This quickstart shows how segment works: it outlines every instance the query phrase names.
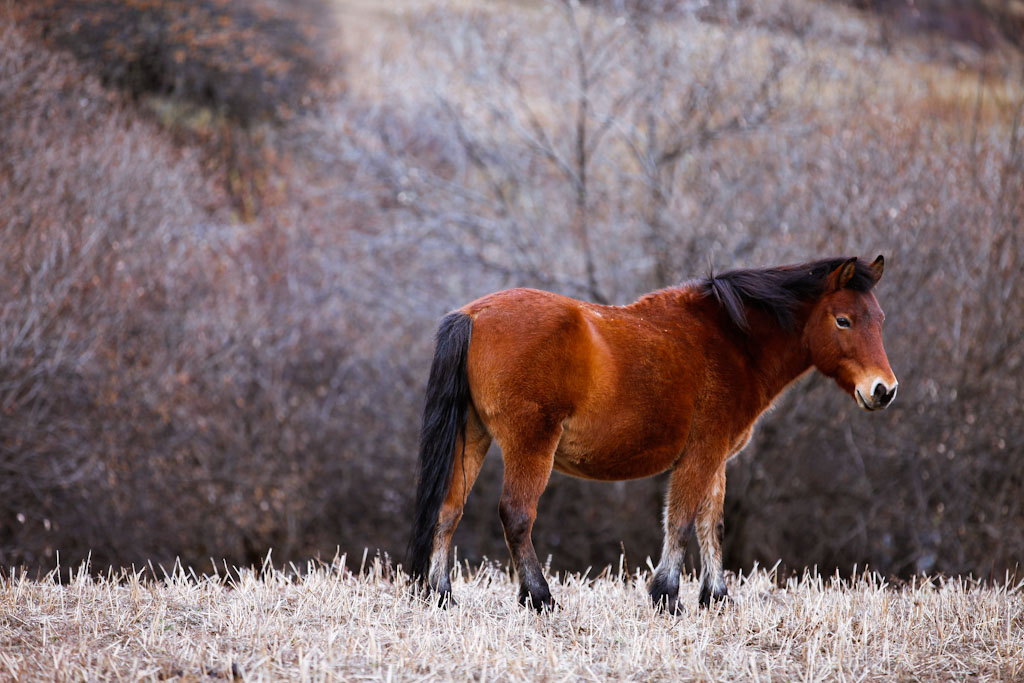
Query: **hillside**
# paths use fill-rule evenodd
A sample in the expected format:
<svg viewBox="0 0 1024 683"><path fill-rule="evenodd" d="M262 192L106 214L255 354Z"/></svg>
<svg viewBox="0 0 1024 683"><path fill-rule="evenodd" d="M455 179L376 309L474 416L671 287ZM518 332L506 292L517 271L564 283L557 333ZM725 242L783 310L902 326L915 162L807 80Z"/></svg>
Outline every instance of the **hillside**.
<svg viewBox="0 0 1024 683"><path fill-rule="evenodd" d="M1024 244L1017 226L1024 224L1024 67L1015 51L937 44L933 34L892 42L878 16L843 5L802 0L707 4L725 13L620 14L613 3L441 1L299 3L327 14L273 14L286 4L201 2L202 13L174 13L183 0L134 3L76 0L19 4L0 13L0 164L0 404L0 566L52 567L57 557L108 565L257 563L271 547L284 562L367 548L399 557L406 546L419 422L435 324L446 311L498 288L530 286L617 304L713 270L768 266L842 255L886 256L886 275L876 292L887 315L885 348L902 388L890 411L868 416L831 383L814 374L784 394L727 473L725 563L734 570L775 564L847 574L865 564L887 575L1004 576L1024 554L1024 407L1018 399L1024 367ZM662 478L604 485L555 475L541 502L534 543L559 571L606 565L624 552L635 566L661 547ZM502 475L498 451L489 456L455 540L470 561L507 557L495 509ZM83 12L81 23L59 21L40 9ZM307 50L306 36L326 35L331 49ZM239 39L266 30L263 42Z"/></svg>

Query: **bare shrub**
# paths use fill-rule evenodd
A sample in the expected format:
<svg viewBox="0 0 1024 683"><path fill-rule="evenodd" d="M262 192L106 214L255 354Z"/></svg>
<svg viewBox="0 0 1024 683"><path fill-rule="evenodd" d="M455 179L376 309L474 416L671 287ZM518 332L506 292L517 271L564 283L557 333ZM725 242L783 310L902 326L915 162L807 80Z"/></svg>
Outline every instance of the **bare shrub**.
<svg viewBox="0 0 1024 683"><path fill-rule="evenodd" d="M0 106L6 113L0 143L0 174L4 251L0 273L5 293L0 325L1 400L3 408L3 546L25 550L4 558L38 561L61 540L74 555L89 551L71 539L94 541L99 548L113 549L125 541L110 520L126 497L111 496L111 491L124 491L124 477L147 465L124 451L121 433L145 408L128 388L143 379L134 370L161 364L160 352L176 333L159 314L168 301L168 284L157 265L161 252L172 248L183 231L201 224L204 187L195 161L155 139L155 130L128 115L94 81L83 79L67 61L42 53L7 26L1 35Z"/></svg>
<svg viewBox="0 0 1024 683"><path fill-rule="evenodd" d="M309 521L347 495L360 494L349 449L387 440L378 426L363 442L339 437L334 411L348 409L338 395L380 379L370 340L353 340L355 317L338 303L347 295L339 289L326 299L308 288L317 275L312 262L322 258L309 232L300 240L282 224L229 225L224 199L201 165L198 150L172 146L156 126L145 122L65 59L41 52L11 27L3 28L0 73L0 107L4 110L0 174L4 250L0 274L6 293L0 324L0 400L3 406L0 553L3 563L50 564L59 549L67 557L93 556L98 563L171 562L176 555L194 564L216 556L251 560L272 545L288 553L310 539ZM395 512L377 501L366 509L382 515ZM324 546L351 541L343 533ZM350 416L367 410L353 405ZM367 526L380 518L366 515Z"/></svg>
<svg viewBox="0 0 1024 683"><path fill-rule="evenodd" d="M802 557L825 556L841 567L863 560L899 573L941 571L1000 576L1019 562L1022 512L1015 493L1024 477L1014 444L1020 444L1021 406L1012 396L1022 369L1020 299L1008 293L1019 286L1020 239L1013 227L1024 219L1016 192L1003 191L1020 183L1019 123L1020 105L973 146L968 130L955 134L944 124L899 123L900 112L887 113L881 121L867 117L816 151L818 163L828 164L805 196L823 202L831 232L820 238L846 246L863 239L892 252L894 265L880 293L887 305L890 358L902 380L900 401L875 430L861 424L818 383L785 398L785 412L761 436L756 448L770 447L797 458L790 471L754 465L748 475L757 497L766 494L770 519L799 517L845 533L810 536L757 525L739 554L764 558L768 547L794 544L804 548ZM788 207L799 215L800 207L791 201Z"/></svg>
<svg viewBox="0 0 1024 683"><path fill-rule="evenodd" d="M915 69L866 45L850 49L738 22L717 26L685 15L665 22L560 3L540 9L442 7L409 11L405 26L354 56L364 91L277 127L261 128L259 202L234 213L225 194L236 192L196 142L173 137L62 58L41 51L6 25L0 37L0 135L0 231L8 248L0 262L5 297L0 319L0 563L49 564L56 549L75 560L93 552L95 564L218 558L255 563L271 545L281 560L367 546L400 554L405 543L419 415L434 324L447 310L502 286L537 286L616 304L715 268L769 265L837 254L886 255L889 266L878 293L889 316L886 342L902 391L889 414L862 416L834 387L814 378L798 384L766 418L750 449L730 467L725 560L735 568L758 561L845 570L866 562L882 572L1001 573L1021 556L1020 457L1024 436L1016 388L1021 376L1020 235L1024 197L1019 79L942 72L919 82ZM623 543L633 567L659 547L660 481L596 484L556 476L542 500L535 544L559 568L614 562ZM489 458L456 538L461 558L506 558L496 514L501 459Z"/></svg>
<svg viewBox="0 0 1024 683"><path fill-rule="evenodd" d="M535 285L597 300L628 301L637 293L704 272L707 262L723 267L793 262L828 254L886 254L891 266L879 294L890 315L887 346L904 390L890 415L867 417L821 379L806 380L781 401L745 455L730 468L726 546L733 567L783 558L787 565L850 569L857 563L903 574L932 571L995 574L1014 568L1020 547L1020 509L1011 495L1022 479L1011 445L1018 443L1019 406L1010 387L1020 376L1020 318L1006 318L1020 247L1010 226L1020 224L1019 179L1019 111L998 103L971 132L971 102L936 104L928 94L899 93L874 84L887 67L884 55L873 50L830 63L827 48L774 36L743 47L750 34L741 29L700 35L686 21L638 23L560 3L512 22L501 12L429 13L412 29L417 61L388 67L398 82L427 84L393 94L390 108L362 117L345 157L369 169L392 202L384 205L416 238L451 243L466 270L480 269L508 285ZM543 499L535 543L566 566L600 565L623 538L634 562L657 548L660 493L651 481L598 486L555 476ZM491 510L501 469L492 461L477 486L456 541L469 557L504 555Z"/></svg>
<svg viewBox="0 0 1024 683"><path fill-rule="evenodd" d="M415 296L399 297L387 289L390 269L406 275L404 290L435 269L431 263L415 263L417 248L385 225L369 221L362 188L342 193L283 152L265 171L268 186L259 221L233 224L221 167L208 167L205 149L171 144L169 135L64 58L40 50L13 26L4 26L0 67L0 109L6 112L0 137L0 231L9 247L0 263L0 279L8 292L0 320L0 392L6 419L1 426L0 564L50 565L57 551L65 558L92 556L97 566L146 562L256 561L272 546L285 557L388 544L405 531L379 536L402 512L405 470L393 465L415 439L419 380L409 373L407 356L426 358L436 305L432 286ZM432 303L431 309L416 317L407 314Z"/></svg>

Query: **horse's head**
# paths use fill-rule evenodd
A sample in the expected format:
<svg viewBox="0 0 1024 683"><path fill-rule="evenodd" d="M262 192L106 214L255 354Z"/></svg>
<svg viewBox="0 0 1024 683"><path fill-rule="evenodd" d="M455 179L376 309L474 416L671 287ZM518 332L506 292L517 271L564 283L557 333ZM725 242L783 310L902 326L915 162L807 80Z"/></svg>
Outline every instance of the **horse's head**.
<svg viewBox="0 0 1024 683"><path fill-rule="evenodd" d="M869 411L879 410L889 405L896 395L898 383L890 367L882 341L882 326L884 315L871 289L883 275L884 257L879 256L872 264L859 263L856 258L847 260L828 276L822 295L813 307L804 330L804 343L810 352L812 363L825 375L831 377L856 400L860 407Z"/></svg>

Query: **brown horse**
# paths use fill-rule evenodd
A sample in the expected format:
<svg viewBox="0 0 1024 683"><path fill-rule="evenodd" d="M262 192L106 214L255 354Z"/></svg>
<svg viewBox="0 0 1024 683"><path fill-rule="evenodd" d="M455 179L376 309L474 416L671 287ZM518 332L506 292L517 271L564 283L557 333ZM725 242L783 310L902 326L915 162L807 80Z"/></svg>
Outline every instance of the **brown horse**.
<svg viewBox="0 0 1024 683"><path fill-rule="evenodd" d="M449 555L452 536L492 439L502 447L505 479L498 511L520 584L519 601L540 609L554 605L530 538L538 503L552 470L599 481L633 479L671 470L664 520L665 536L660 562L648 589L655 603L675 613L685 546L695 527L701 548L702 572L699 605L727 597L721 559L726 462L747 444L757 419L789 384L813 367L832 378L868 412L891 403L898 387L882 344L883 314L871 290L883 274L883 257L869 264L852 257L761 270L737 270L649 294L627 307L601 306L542 291L517 289L487 295L446 316L441 323L427 387L419 457L419 477L410 550L412 574L438 593L442 604L450 600Z"/></svg>

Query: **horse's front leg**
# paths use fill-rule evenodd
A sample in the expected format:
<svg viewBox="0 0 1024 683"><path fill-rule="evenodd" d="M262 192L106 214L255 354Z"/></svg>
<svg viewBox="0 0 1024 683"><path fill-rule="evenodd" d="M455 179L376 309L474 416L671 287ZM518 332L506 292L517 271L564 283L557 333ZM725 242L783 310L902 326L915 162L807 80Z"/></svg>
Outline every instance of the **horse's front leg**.
<svg viewBox="0 0 1024 683"><path fill-rule="evenodd" d="M694 528L694 521L692 516L672 514L671 485L664 516L665 536L660 560L649 585L649 592L654 603L660 609L666 610L673 615L679 612L678 591L686 546Z"/></svg>
<svg viewBox="0 0 1024 683"><path fill-rule="evenodd" d="M705 497L698 509L695 524L701 555L701 578L699 598L699 606L709 607L712 602L730 600L725 582L722 564L722 547L724 532L724 501L726 485L725 462L722 462L712 480ZM736 456L750 441L753 431L752 425L736 439L732 446L729 459Z"/></svg>
<svg viewBox="0 0 1024 683"><path fill-rule="evenodd" d="M722 499L716 490L721 480L721 491L724 496L724 457L719 457L716 450L709 449L702 452L688 452L683 455L670 476L664 517L665 535L661 558L649 586L649 592L656 606L673 614L679 613L678 592L687 543L695 527L697 527L703 549L705 545L703 530L708 520L706 510L710 509L707 501L717 498L719 514L715 521L721 520ZM719 542L717 556L717 576L721 577L721 555ZM711 567L712 563L706 561L706 566ZM724 580L721 585L724 591Z"/></svg>
<svg viewBox="0 0 1024 683"><path fill-rule="evenodd" d="M724 461L714 476L706 496L699 507L695 525L700 546L702 567L699 600L699 606L708 607L712 601L720 601L728 599L728 591L725 583L722 562L722 545L724 530L724 501L726 478Z"/></svg>

